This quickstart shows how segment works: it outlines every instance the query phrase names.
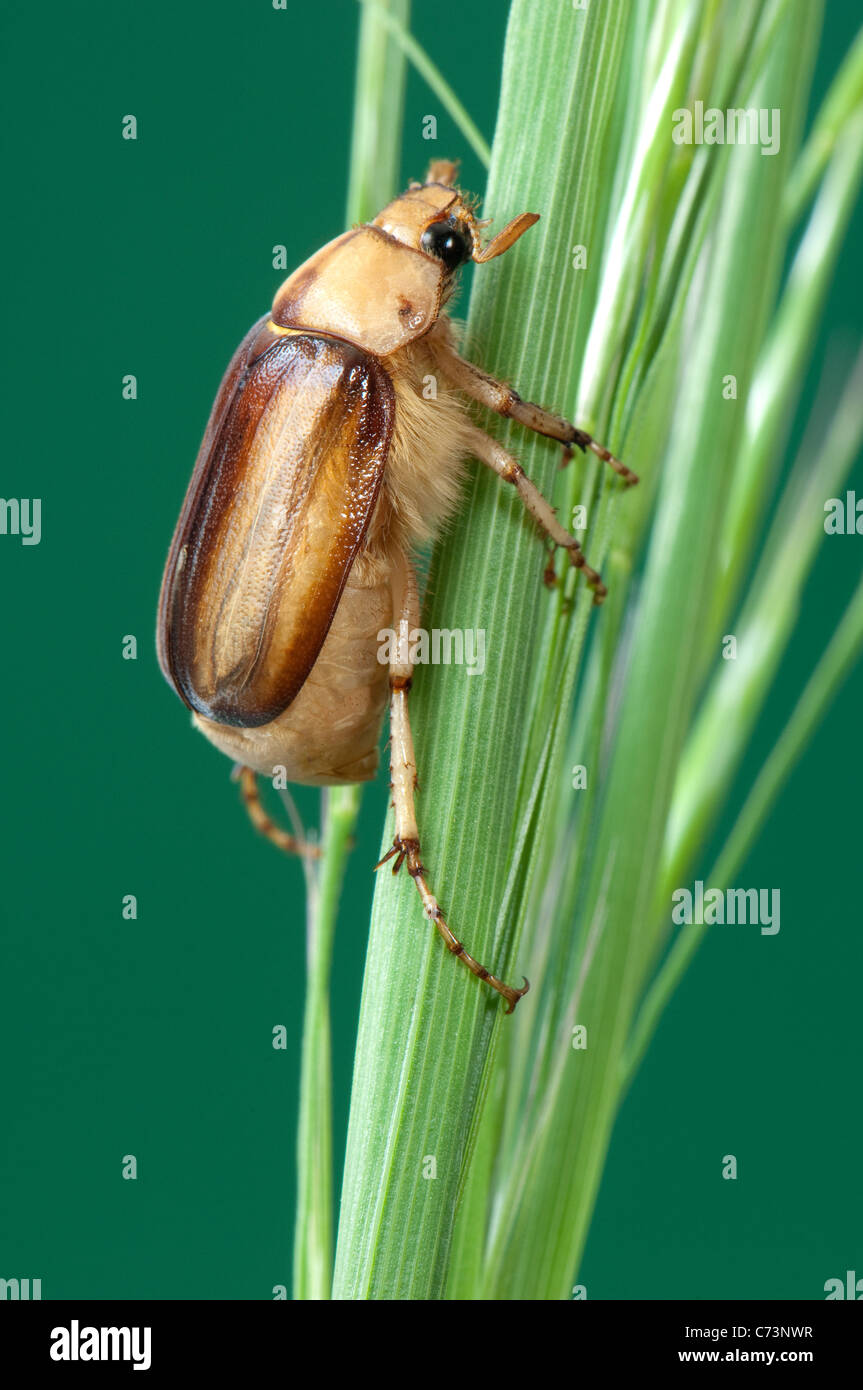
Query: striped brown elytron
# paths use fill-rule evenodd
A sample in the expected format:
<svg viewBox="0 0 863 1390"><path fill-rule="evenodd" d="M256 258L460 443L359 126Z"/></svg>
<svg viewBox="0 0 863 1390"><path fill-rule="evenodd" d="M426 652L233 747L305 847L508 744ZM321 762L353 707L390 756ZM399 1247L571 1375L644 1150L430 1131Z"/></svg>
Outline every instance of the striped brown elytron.
<svg viewBox="0 0 863 1390"><path fill-rule="evenodd" d="M217 722L251 728L268 723L286 709L301 688L323 644L354 559L362 543L380 487L393 425L394 397L391 381L375 358L341 340L314 333L276 334L262 321L246 336L227 371L197 462L171 548L160 602L159 653L162 670L191 708Z"/></svg>

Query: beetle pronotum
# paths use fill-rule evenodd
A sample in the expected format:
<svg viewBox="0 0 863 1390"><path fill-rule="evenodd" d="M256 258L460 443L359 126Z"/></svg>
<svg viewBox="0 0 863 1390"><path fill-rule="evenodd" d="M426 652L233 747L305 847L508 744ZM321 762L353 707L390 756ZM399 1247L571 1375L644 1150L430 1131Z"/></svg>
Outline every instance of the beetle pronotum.
<svg viewBox="0 0 863 1390"><path fill-rule="evenodd" d="M552 546L564 548L600 603L606 592L600 577L513 456L469 417L470 400L566 446L592 450L630 485L637 477L585 432L529 401L458 355L446 309L458 269L469 260L481 265L508 250L539 217L523 212L484 246L471 205L454 185L455 165L436 161L425 184L414 183L371 222L354 228L328 244L283 282L271 309L247 334L226 371L208 424L168 557L160 598L158 648L161 668L206 737L241 766L242 793L255 825L285 850L305 848L273 824L259 803L256 776L283 766L294 783L328 785L370 780L377 770L380 727L389 701L395 839L382 864L395 856L394 873L406 862L426 910L450 951L505 998L509 1013L527 989L506 985L470 956L448 927L422 866L414 798L418 774L407 706L411 680L408 634L420 626L419 593L410 555L416 543L433 537L457 505L464 461L472 456L512 486ZM401 640L388 670L378 660L377 633L393 628ZM422 388L428 373L437 378L437 399L425 399Z"/></svg>

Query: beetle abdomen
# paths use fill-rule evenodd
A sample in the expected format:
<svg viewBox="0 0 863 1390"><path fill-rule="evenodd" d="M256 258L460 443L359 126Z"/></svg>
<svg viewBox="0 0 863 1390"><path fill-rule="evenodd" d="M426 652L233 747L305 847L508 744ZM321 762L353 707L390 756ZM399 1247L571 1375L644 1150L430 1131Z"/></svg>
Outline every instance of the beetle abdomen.
<svg viewBox="0 0 863 1390"><path fill-rule="evenodd" d="M271 778L277 769L284 769L288 782L322 786L369 780L377 771L379 738L388 696L388 666L378 661L380 631L393 625L393 597L389 572L376 581L368 572L360 578L357 565L350 574L327 637L303 687L287 709L266 726L247 730L214 723L199 715L194 721L207 738L229 758Z"/></svg>
<svg viewBox="0 0 863 1390"><path fill-rule="evenodd" d="M251 728L267 724L287 708L302 686L322 646L377 500L393 427L394 393L388 374L377 360L342 340L310 333L275 334L258 324L243 342L228 370L201 449L171 549L163 583L158 651L163 672L190 708L219 723Z"/></svg>

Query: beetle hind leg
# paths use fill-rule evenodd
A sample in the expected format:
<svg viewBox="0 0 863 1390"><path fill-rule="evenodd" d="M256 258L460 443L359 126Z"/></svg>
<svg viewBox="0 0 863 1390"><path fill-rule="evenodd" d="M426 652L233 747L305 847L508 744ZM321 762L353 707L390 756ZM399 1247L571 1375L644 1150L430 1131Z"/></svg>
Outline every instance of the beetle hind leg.
<svg viewBox="0 0 863 1390"><path fill-rule="evenodd" d="M411 683L412 666L409 659L409 632L420 624L419 606L415 575L409 568L398 627L397 654L390 667L391 785L395 815L396 834L392 847L376 865L376 869L395 857L392 872L397 874L404 863L420 894L426 916L433 923L451 954L461 959L471 972L499 993L507 1002L506 1013L512 1013L518 1001L529 989L528 980L520 989L507 985L471 956L452 932L428 883L422 862L414 796L417 784L417 769L408 710L408 695Z"/></svg>
<svg viewBox="0 0 863 1390"><path fill-rule="evenodd" d="M256 830L283 852L309 858L319 858L321 852L318 847L293 835L279 827L267 813L261 801L256 774L252 768L245 766L239 767L238 778L242 797L249 817Z"/></svg>
<svg viewBox="0 0 863 1390"><path fill-rule="evenodd" d="M441 909L425 878L425 870L420 859L420 846L418 838L407 839L397 836L391 849L375 867L379 868L393 856L398 855L392 872L396 874L404 861L407 865L408 872L413 879L421 896L425 914L434 924L451 953L462 960L472 973L495 989L507 1002L506 1013L512 1013L519 1000L529 990L529 983L525 977L522 988L512 987L501 981L469 954L462 943L455 937L445 920Z"/></svg>

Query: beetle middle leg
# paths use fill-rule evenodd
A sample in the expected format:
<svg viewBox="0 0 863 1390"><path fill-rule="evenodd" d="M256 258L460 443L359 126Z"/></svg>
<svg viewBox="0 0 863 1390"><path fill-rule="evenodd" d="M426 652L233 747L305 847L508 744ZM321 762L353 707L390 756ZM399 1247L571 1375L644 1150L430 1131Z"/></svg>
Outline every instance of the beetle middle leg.
<svg viewBox="0 0 863 1390"><path fill-rule="evenodd" d="M477 427L471 426L467 436L468 447L478 460L493 470L502 480L515 486L525 507L555 546L566 550L573 566L584 574L587 585L593 591L595 604L601 603L607 595L607 590L598 573L587 562L578 540L560 524L551 505L527 475L514 457L496 440ZM545 582L549 584L553 571L550 560L544 574Z"/></svg>
<svg viewBox="0 0 863 1390"><path fill-rule="evenodd" d="M390 665L390 764L396 832L392 848L375 867L379 868L395 856L392 873L397 873L404 862L419 892L426 915L434 924L451 953L462 960L473 973L503 996L507 1003L506 1013L512 1013L518 1001L529 989L528 981L519 989L507 985L471 956L449 928L441 909L427 882L422 862L414 796L417 784L417 769L408 710L408 699L413 669L410 659L410 632L419 627L420 613L416 579L412 566L405 561L404 587L397 608L398 615L396 653Z"/></svg>
<svg viewBox="0 0 863 1390"><path fill-rule="evenodd" d="M565 460L569 459L573 447L591 451L617 473L627 488L639 482L638 476L591 436L563 418L531 402L523 400L514 390L458 355L447 337L431 334L429 344L443 373L452 384L472 399L504 418L511 418L533 432L561 442L565 448Z"/></svg>
<svg viewBox="0 0 863 1390"><path fill-rule="evenodd" d="M256 774L252 768L244 766L239 769L239 780L242 797L250 819L255 828L282 851L302 857L319 858L321 853L318 847L300 839L277 826L265 810L261 801Z"/></svg>

